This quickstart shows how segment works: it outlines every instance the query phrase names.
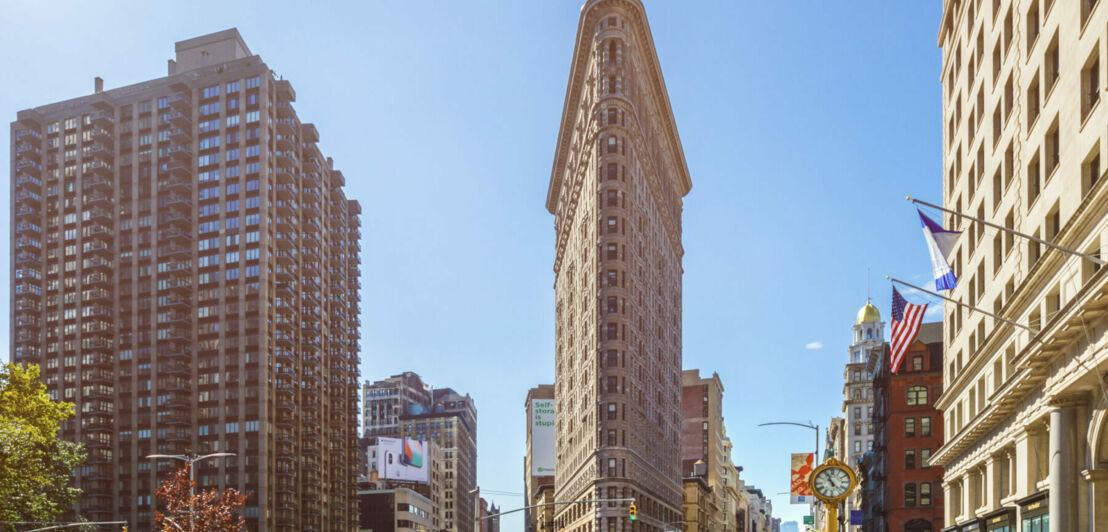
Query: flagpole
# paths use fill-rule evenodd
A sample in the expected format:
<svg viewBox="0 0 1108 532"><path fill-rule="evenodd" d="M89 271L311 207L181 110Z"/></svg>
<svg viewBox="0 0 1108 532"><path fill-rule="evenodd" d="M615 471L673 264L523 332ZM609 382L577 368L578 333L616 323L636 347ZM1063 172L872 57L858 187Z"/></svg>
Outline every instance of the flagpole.
<svg viewBox="0 0 1108 532"><path fill-rule="evenodd" d="M1108 262L1097 257L1055 244L1046 240L1014 230L1005 226L989 222L983 219L965 214L908 196L905 198L915 204L925 205L956 216L969 219L987 226L1013 234L1021 237L1058 250L1090 260L1099 265L1108 265Z"/></svg>
<svg viewBox="0 0 1108 532"><path fill-rule="evenodd" d="M931 295L967 308L972 311L978 312L991 317L995 319L1026 330L1030 332L1036 336L1040 331L1013 321L1000 317L995 314L961 302L938 293L901 281L897 279L886 276L890 281Z"/></svg>

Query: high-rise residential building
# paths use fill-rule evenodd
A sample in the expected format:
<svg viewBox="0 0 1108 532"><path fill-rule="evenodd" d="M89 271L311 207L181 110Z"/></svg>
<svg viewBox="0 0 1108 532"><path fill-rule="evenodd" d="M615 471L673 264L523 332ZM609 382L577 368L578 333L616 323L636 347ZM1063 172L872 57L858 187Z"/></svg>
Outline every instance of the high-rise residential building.
<svg viewBox="0 0 1108 532"><path fill-rule="evenodd" d="M39 364L50 395L77 404L76 415L63 426L60 436L87 444L89 460L75 475L83 494L75 511L96 521L127 520L135 530L151 530L156 501L151 496L159 481L182 464L169 460L147 461L146 455L231 452L237 456L199 462L195 476L200 488L233 487L251 495L244 510L250 530L349 530L358 526L355 486L358 354L359 205L343 195L344 177L318 148L319 131L296 115L292 83L278 78L232 29L176 43L176 59L169 61L168 76L106 91L98 77L93 94L21 111L11 126L12 360Z"/></svg>
<svg viewBox="0 0 1108 532"><path fill-rule="evenodd" d="M944 468L945 524L961 526L979 519L1003 518L1024 530L1108 530L1108 427L1103 378L1108 351L1103 349L1108 301L1108 276L1099 262L949 214L942 222L951 229L964 230L949 257L959 283L949 296L1019 324L1015 326L954 304L944 307L944 391L936 403L944 414L946 442L931 459ZM1108 7L1099 1L1015 0L968 1L945 0L937 39L942 50L943 204L949 208L1097 258L1108 243L1108 185L1104 176L1108 110L1103 104Z"/></svg>
<svg viewBox="0 0 1108 532"><path fill-rule="evenodd" d="M524 404L526 419L526 450L524 458L524 493L529 506L552 502L555 476L553 470L545 471L545 464L535 463L536 454L545 455L536 457L541 461L545 461L547 451L552 453L554 448L554 436L552 430L547 430L549 426L539 427L536 434L536 423L547 423L550 416L545 412L534 412L534 405L538 402L540 407L547 402L554 404L555 390L553 385L544 384L529 389ZM535 532L553 529L553 507L524 510L526 527L525 532Z"/></svg>
<svg viewBox="0 0 1108 532"><path fill-rule="evenodd" d="M681 396L682 322L682 200L692 186L644 8L639 0L589 0L582 6L546 203L547 210L555 216L556 250L554 265L556 301L556 500L567 501L605 497L635 498L639 516L636 528L659 529L666 523L682 520L682 493L679 445ZM629 526L624 505L570 504L558 508L556 521L568 531L625 529Z"/></svg>
<svg viewBox="0 0 1108 532"><path fill-rule="evenodd" d="M430 410L432 388L413 372L406 372L372 383L366 382L363 387L363 437L388 436L395 437L399 435L399 417L406 414L411 415L419 414Z"/></svg>
<svg viewBox="0 0 1108 532"><path fill-rule="evenodd" d="M930 464L930 457L943 443L942 413L933 405L942 392L942 322L922 323L916 340L908 347L897 373L892 373L888 349L871 351L866 367L874 376L874 447L872 452L866 453L861 477L862 489L863 530L902 530L906 532L928 532L943 529L943 499L941 495L942 467ZM979 530L988 530L982 525Z"/></svg>
<svg viewBox="0 0 1108 532"><path fill-rule="evenodd" d="M401 437L431 442L439 448L443 476L442 491L442 514L441 529L445 532L473 532L476 493L470 493L476 488L477 430L477 410L470 395L461 395L450 388L433 389L431 399L433 403L428 411L417 414L402 414L399 419Z"/></svg>

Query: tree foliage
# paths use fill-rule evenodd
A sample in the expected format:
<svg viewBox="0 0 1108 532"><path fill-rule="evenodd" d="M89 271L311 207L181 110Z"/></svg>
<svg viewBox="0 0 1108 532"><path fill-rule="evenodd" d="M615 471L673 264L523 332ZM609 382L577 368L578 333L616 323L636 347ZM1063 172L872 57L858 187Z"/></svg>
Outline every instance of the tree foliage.
<svg viewBox="0 0 1108 532"><path fill-rule="evenodd" d="M39 366L8 364L0 367L0 521L50 521L72 507L80 493L79 489L72 487L73 473L86 459L83 445L58 439L59 424L73 415L74 404L53 401L40 380Z"/></svg>
<svg viewBox="0 0 1108 532"><path fill-rule="evenodd" d="M199 532L239 532L245 529L245 520L239 512L250 496L230 487L222 492L214 488L193 495L189 495L194 483L190 478L189 465L185 465L162 483L155 491L155 496L165 504L166 514L159 511L154 514L158 532L182 532L188 530L190 510L194 511L194 531Z"/></svg>

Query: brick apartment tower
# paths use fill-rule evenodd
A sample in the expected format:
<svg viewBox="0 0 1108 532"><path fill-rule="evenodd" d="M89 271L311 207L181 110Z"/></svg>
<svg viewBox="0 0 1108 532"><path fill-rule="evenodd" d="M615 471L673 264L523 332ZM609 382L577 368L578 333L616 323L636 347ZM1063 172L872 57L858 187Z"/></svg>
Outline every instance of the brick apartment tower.
<svg viewBox="0 0 1108 532"><path fill-rule="evenodd" d="M569 531L628 530L661 530L664 523L682 520L682 494L679 445L681 406L682 263L681 226L682 199L692 186L643 6L638 0L590 0L582 7L546 205L555 218L556 364L556 501L610 497L635 497L640 519L631 523L625 505L576 504L558 507L555 526Z"/></svg>
<svg viewBox="0 0 1108 532"><path fill-rule="evenodd" d="M146 460L148 454L232 452L238 456L200 461L196 475L199 487L233 487L251 494L245 510L249 530L351 530L357 528L355 491L358 352L359 204L344 197L344 177L319 150L317 129L296 117L293 88L250 51L235 28L176 43L176 61L169 61L168 76L104 92L98 78L94 94L22 111L11 126L12 358L17 363L40 363L48 390L56 399L75 402L77 414L63 426L62 437L86 443L90 457L76 478L84 494L75 510L94 521L125 520L136 530L150 530L156 503L152 491L180 462Z"/></svg>

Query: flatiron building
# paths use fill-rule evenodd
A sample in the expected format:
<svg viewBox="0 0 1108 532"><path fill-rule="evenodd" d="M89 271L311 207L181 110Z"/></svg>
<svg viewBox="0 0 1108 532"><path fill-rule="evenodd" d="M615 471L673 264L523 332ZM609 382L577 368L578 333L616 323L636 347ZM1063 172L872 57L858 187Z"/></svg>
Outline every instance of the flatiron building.
<svg viewBox="0 0 1108 532"><path fill-rule="evenodd" d="M556 385L555 501L624 497L635 499L639 518L633 522L627 519L627 504L583 503L556 507L555 528L569 531L662 530L666 524L682 520L681 451L682 268L681 219L683 197L690 191L691 181L644 9L638 0L589 0L581 11L546 203L547 210L555 216Z"/></svg>

